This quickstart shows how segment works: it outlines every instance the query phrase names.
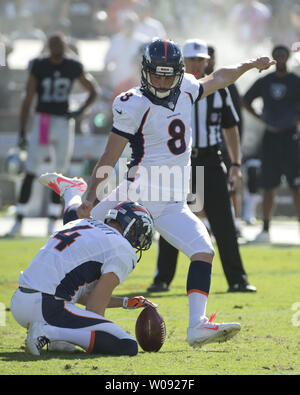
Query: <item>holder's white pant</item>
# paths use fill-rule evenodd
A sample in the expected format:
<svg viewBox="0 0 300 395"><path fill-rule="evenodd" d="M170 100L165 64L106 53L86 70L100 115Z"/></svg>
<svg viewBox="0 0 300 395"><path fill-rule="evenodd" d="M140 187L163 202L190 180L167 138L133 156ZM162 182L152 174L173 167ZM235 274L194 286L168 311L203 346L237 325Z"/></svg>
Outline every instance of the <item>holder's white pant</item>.
<svg viewBox="0 0 300 395"><path fill-rule="evenodd" d="M75 135L74 128L75 124L73 119L69 120L65 117L45 114L36 113L33 120L32 132L29 138L27 151L28 153L26 164L26 171L29 173L34 174L38 171L40 166L47 156L50 156L53 168L56 172L66 173L70 164L74 146L74 139ZM41 120L45 118L44 122Z"/></svg>
<svg viewBox="0 0 300 395"><path fill-rule="evenodd" d="M65 301L63 305L66 320L65 325L61 321L57 326L57 336L62 333L62 329L71 329L77 332L77 336L79 340L78 345L84 344L86 342L80 336L79 332L81 331L83 338L87 338L86 343L88 345L90 341L91 332L99 330L98 331L106 332L120 339L130 339L135 340L131 336L117 325L111 322L104 317L92 312L82 309L74 304ZM53 328L53 322L49 322L45 320L45 316L50 315L52 311L43 311L43 296L41 292L31 293L22 293L19 288L13 295L10 306L11 312L18 323L24 328L28 328L31 323L36 321L51 325ZM64 338L57 338L51 340L62 340L74 343L73 336L68 339L64 333Z"/></svg>

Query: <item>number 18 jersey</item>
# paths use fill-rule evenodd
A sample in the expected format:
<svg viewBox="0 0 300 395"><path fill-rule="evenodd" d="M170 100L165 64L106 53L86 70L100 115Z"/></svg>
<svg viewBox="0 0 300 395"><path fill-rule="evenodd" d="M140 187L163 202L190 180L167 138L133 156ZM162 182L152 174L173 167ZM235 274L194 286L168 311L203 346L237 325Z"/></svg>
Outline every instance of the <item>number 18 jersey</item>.
<svg viewBox="0 0 300 395"><path fill-rule="evenodd" d="M73 82L77 78L83 74L83 66L79 61L69 58L64 58L61 63L56 64L52 62L49 57L41 57L33 60L30 66L30 72L37 80L37 91L38 97L36 109L37 112L58 115L65 115L68 110L69 104L69 97Z"/></svg>
<svg viewBox="0 0 300 395"><path fill-rule="evenodd" d="M141 88L134 88L125 93L123 93L116 98L113 105L113 111L114 119L112 131L128 139L132 149L131 161L128 166L129 170L127 178L131 181L137 180L139 175L144 181L146 172L148 177L147 183L151 178L150 184L152 189L156 187L161 190L167 187L160 182L154 186L152 169L165 166L169 170L176 167L181 174L186 174L186 168L190 163L190 156L192 143L191 122L192 107L195 101L200 99L203 92L202 86L193 75L185 73L180 89L176 104L170 103L169 107L157 104L157 102L152 100L145 94ZM188 185L186 192L188 192Z"/></svg>

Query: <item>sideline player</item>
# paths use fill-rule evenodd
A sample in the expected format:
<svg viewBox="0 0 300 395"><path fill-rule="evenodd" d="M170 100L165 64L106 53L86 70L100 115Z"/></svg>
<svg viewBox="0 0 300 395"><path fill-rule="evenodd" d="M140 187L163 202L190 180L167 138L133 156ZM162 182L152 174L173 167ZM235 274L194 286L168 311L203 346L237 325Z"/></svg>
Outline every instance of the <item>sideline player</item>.
<svg viewBox="0 0 300 395"><path fill-rule="evenodd" d="M113 107L114 119L113 128L108 140L104 153L95 166L88 189L81 205L77 210L78 217L91 217L104 220L106 213L127 195L130 199L140 191L140 201L152 214L156 229L167 241L187 255L191 260L187 281L187 290L189 301L189 323L187 341L192 346L199 346L211 342L220 342L228 340L240 330L240 324L215 324L206 318L206 307L210 286L212 265L214 250L205 226L191 211L185 202L189 187L189 167L191 148L191 112L194 102L232 83L248 70L256 68L261 71L276 63L267 57L253 59L234 66L225 67L198 81L193 75L184 74L183 56L178 45L171 41L158 39L152 42L145 49L142 64L142 86L132 89L116 98ZM132 148L132 159L128 170L127 179L109 196L93 208L94 202L108 176L108 169L114 168L128 141ZM182 178L184 187L177 190L162 182L161 178L156 182L149 179L155 166L170 169L175 166L177 170L176 179ZM157 193L163 197L153 199L151 194ZM168 195L167 199L162 196ZM182 196L178 199L180 192Z"/></svg>
<svg viewBox="0 0 300 395"><path fill-rule="evenodd" d="M141 296L130 298L111 297L114 289L125 280L138 263L134 247L140 252L151 247L153 231L153 221L148 211L137 203L125 202L107 213L104 222L90 219L83 219L69 222L59 231L54 233L46 244L33 259L28 268L21 273L18 281L20 286L11 300L11 311L18 324L29 329L26 342L29 352L34 355L40 355L40 351L46 344L52 346L52 350L71 351L70 344L77 345L91 353L114 355L136 355L138 351L137 343L134 338L114 323L105 318L105 310L109 307L133 308L151 306L158 307ZM84 181L77 180L64 185L63 195L67 206L74 198L80 203L80 196L87 186ZM77 303L87 306L85 310L75 305Z"/></svg>
<svg viewBox="0 0 300 395"><path fill-rule="evenodd" d="M35 59L31 62L30 71L27 83L26 92L21 111L20 120L19 147L26 148L27 143L26 134L26 128L33 99L37 94L37 102L33 124L33 130L28 142L28 156L25 169L26 173L22 184L17 206L16 221L8 235L18 234L21 230L22 221L26 213L26 205L30 199L33 181L42 162L47 156L51 156L53 166L57 171L67 172L72 157L74 142L74 119L84 112L93 102L96 97L96 85L90 75L84 73L83 66L80 62L65 55L66 45L64 37L59 33L55 33L48 39L48 46L50 54ZM87 99L77 111L69 113L69 96L74 80L78 80L83 87L89 94ZM53 192L48 209L49 222L48 233L52 233L55 220L61 215L61 206L57 195Z"/></svg>
<svg viewBox="0 0 300 395"><path fill-rule="evenodd" d="M281 176L285 175L290 188L297 217L300 224L300 154L299 141L300 135L297 129L297 124L299 120L300 96L300 80L299 76L289 71L287 65L290 54L289 48L281 45L277 45L273 48L272 56L277 62L276 68L275 72L269 74L259 79L249 88L244 97L243 103L247 111L265 124L265 130L262 143L261 154L261 180L263 191L264 189L262 206L263 212L263 228L254 241L261 242L270 242L270 236L269 231L273 208L276 189L281 184ZM262 113L258 113L255 109L252 103L257 97L261 97L263 102L263 109Z"/></svg>

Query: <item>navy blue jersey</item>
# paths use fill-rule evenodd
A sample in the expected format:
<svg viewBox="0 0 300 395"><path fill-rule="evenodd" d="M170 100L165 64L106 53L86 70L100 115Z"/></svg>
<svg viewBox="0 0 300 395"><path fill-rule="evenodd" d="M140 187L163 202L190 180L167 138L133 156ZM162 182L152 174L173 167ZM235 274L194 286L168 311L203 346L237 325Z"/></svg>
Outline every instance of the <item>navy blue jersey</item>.
<svg viewBox="0 0 300 395"><path fill-rule="evenodd" d="M259 97L263 98L263 120L268 124L280 130L287 130L295 128L297 120L300 115L300 77L293 73L290 73L283 77L278 77L274 72L266 76L259 79L254 83L246 93L244 98L247 103L251 104L253 100Z"/></svg>
<svg viewBox="0 0 300 395"><path fill-rule="evenodd" d="M41 57L33 60L30 65L30 73L38 80L38 86L37 90L38 98L36 109L37 112L58 115L64 115L68 111L69 103L69 96L73 81L83 74L83 66L79 61L69 58L64 58L62 62L58 64L52 63L49 57Z"/></svg>

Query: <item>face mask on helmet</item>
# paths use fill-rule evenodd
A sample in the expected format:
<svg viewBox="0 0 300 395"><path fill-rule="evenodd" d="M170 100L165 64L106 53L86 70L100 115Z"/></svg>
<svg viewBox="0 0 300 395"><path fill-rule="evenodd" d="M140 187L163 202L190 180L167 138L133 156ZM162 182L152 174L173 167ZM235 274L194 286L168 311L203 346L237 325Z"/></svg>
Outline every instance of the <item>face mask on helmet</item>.
<svg viewBox="0 0 300 395"><path fill-rule="evenodd" d="M147 46L143 55L142 68L142 87L159 99L163 99L171 95L181 84L184 72L184 68L183 57L180 48L173 42L165 40L156 40ZM151 81L151 74L158 76L169 77L174 77L174 80L171 86L166 89L158 89Z"/></svg>
<svg viewBox="0 0 300 395"><path fill-rule="evenodd" d="M152 243L152 241L154 230L153 220L151 215L142 205L132 202L125 202L110 210L107 214L104 222L108 224L112 219L121 225L122 230L122 234L129 242L140 254L138 261L141 259L142 251L149 249Z"/></svg>

